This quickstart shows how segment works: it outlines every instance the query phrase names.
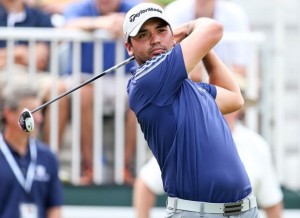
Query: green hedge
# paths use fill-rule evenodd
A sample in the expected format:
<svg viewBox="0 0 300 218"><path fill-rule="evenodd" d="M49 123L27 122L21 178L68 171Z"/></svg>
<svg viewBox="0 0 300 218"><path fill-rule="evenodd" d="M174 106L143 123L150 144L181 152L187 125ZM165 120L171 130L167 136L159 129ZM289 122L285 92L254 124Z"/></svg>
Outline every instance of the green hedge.
<svg viewBox="0 0 300 218"><path fill-rule="evenodd" d="M95 206L132 206L132 187L124 185L116 185L84 186L80 186L64 185L64 189L65 205ZM284 204L286 209L300 209L300 192L296 192L283 187L282 188L284 195ZM167 196L163 195L158 197L156 206L165 207L166 197Z"/></svg>

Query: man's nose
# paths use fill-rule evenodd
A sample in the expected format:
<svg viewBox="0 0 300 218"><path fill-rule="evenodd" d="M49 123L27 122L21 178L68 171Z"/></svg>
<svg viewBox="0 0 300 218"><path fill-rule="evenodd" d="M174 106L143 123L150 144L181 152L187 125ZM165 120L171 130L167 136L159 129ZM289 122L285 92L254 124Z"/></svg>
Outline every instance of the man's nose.
<svg viewBox="0 0 300 218"><path fill-rule="evenodd" d="M158 34L154 33L152 34L151 35L151 43L154 44L159 43L160 42L160 38Z"/></svg>

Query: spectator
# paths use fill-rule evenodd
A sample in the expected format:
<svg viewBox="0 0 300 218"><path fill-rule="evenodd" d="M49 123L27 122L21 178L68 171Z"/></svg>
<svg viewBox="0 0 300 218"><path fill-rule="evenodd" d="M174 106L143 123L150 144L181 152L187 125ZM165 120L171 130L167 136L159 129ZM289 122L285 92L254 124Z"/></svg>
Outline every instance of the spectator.
<svg viewBox="0 0 300 218"><path fill-rule="evenodd" d="M0 0L0 15L1 13L0 22L0 26L3 27L52 27L51 21L49 16L40 11L33 8L29 7L21 0L17 0L13 2L8 0ZM43 42L39 42L36 46L36 67L37 71L44 71L48 68L49 53L49 49L47 44ZM16 64L19 64L24 66L28 66L29 62L28 57L28 42L20 41L16 41L14 49L14 60ZM0 43L0 68L4 68L6 65L6 58L7 54L6 47L6 42L2 41Z"/></svg>
<svg viewBox="0 0 300 218"><path fill-rule="evenodd" d="M123 36L122 27L125 14L133 5L127 2L120 0L112 0L108 1L100 0L82 0L69 5L65 10L64 14L66 21L66 28L77 29L89 31L93 31L99 29L105 30L111 33L115 39L119 38ZM89 84L81 88L81 111L85 111L81 115L81 142L83 158L82 166L83 172L82 184L87 184L92 182L92 176L93 172L92 161L93 125L93 84ZM111 118L114 111L114 105L115 91L114 78L113 73L102 78L103 82L104 97L103 102L105 115L111 123ZM94 52L93 43L82 43L81 52L81 69L83 81L94 75ZM115 65L115 53L116 41L103 42L103 69L107 69ZM126 67L126 72L128 72L133 65L129 63ZM68 74L72 73L71 65L70 63ZM127 120L131 120L134 116L128 116ZM124 55L128 56L124 47Z"/></svg>
<svg viewBox="0 0 300 218"><path fill-rule="evenodd" d="M242 114L242 110L231 114L225 115L226 120L231 130L232 130L234 139L240 156L244 164L249 176L253 189L253 191L257 199L258 204L261 209L263 209L266 214L267 218L278 218L282 217L283 199L283 195L281 190L279 181L276 174L269 145L267 143L259 134L243 125L240 121L239 117L240 118Z"/></svg>
<svg viewBox="0 0 300 218"><path fill-rule="evenodd" d="M172 26L177 26L181 24L200 17L206 17L214 19L222 23L225 32L248 32L250 28L249 20L245 11L238 5L232 2L223 0L189 0L185 1L177 0L167 5L165 9L168 16L174 18L170 21ZM215 51L225 64L230 67L233 71L241 74L242 75L246 75L246 66L248 62L248 54L247 46L243 43L239 42L231 43L225 43L222 39L214 48ZM186 13L181 13L184 11Z"/></svg>
<svg viewBox="0 0 300 218"><path fill-rule="evenodd" d="M62 186L58 177L58 172L59 166L55 156L44 142L35 139L43 120L42 112L38 111L33 114L35 121L35 129L31 136L23 131L18 125L18 120L21 113L24 108L32 109L37 107L42 103L38 96L36 90L29 86L17 84L16 86L11 86L7 87L3 90L1 102L1 114L4 121L4 130L0 134L0 185L1 189L0 194L0 218L21 218L28 217L51 218L57 218L61 217L61 208L63 200Z"/></svg>
<svg viewBox="0 0 300 218"><path fill-rule="evenodd" d="M24 0L28 3L27 4L33 7L37 7L49 14L63 14L63 12L65 9L69 4L80 0Z"/></svg>
<svg viewBox="0 0 300 218"><path fill-rule="evenodd" d="M176 0L171 3L166 5L165 10L170 18L170 22L173 27L175 27L200 17L208 17L216 20L223 24L224 33L233 31L236 32L247 32L250 27L247 16L243 9L237 5L229 1L217 0ZM233 71L246 76L246 68L248 61L248 55L247 57L248 50L246 45L242 43L226 43L221 40L214 48L215 51L224 63ZM129 176L133 177L134 173L131 168L127 167L132 165L133 156L135 152L136 143L131 139L131 143L127 143L125 160L127 168L126 171ZM203 68L201 62L190 75L190 78L198 82L203 80L202 75Z"/></svg>
<svg viewBox="0 0 300 218"><path fill-rule="evenodd" d="M21 0L9 1L11 0L0 0L0 27L13 27L17 28L22 27L52 28L50 17L46 14L38 9L29 6ZM37 42L35 47L36 67L35 65L36 74L34 80L29 82L33 85L37 87L39 96L44 101L50 100L50 88L54 78L50 74L46 72L48 70L49 54L49 47L47 42ZM29 59L30 55L29 52L28 41L19 41L14 41L14 48L13 52L14 58L14 64L13 68L14 72L13 82L22 81L29 81L28 71ZM0 41L0 87L4 87L7 82L8 75L9 73L7 67L7 54L6 41ZM67 97L59 101L59 133L64 127L68 114L69 102L68 97ZM49 144L50 122L50 112L47 107L45 110L45 127L43 131L45 141ZM60 94L66 90L65 83L57 80L58 94ZM62 134L58 137L62 138Z"/></svg>

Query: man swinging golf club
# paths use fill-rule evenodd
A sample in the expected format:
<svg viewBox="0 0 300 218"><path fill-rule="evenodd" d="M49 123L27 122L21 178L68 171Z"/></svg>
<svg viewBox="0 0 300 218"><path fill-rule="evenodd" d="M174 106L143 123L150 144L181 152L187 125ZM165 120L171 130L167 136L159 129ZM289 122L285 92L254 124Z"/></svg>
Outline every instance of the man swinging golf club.
<svg viewBox="0 0 300 218"><path fill-rule="evenodd" d="M162 8L154 4L148 3L142 3L131 9L126 15L123 28L125 35L125 45L129 54L135 57L139 67L133 70L133 75L128 84L129 106L135 113L145 138L161 169L164 189L168 197L166 217L230 217L253 218L258 217L256 202L248 176L240 159L229 128L222 114L233 112L241 108L244 102L239 88L233 78L232 74L212 50L221 38L223 31L221 24L209 18L201 18L185 24L173 30ZM188 79L189 73L202 60L209 76L209 83L196 83Z"/></svg>

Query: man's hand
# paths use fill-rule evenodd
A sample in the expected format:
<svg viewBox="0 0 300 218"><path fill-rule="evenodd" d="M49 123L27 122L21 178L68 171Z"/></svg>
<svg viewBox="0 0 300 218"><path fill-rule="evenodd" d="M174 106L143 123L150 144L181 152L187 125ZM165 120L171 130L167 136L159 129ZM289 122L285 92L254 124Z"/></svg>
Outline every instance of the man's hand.
<svg viewBox="0 0 300 218"><path fill-rule="evenodd" d="M190 34L189 29L189 24L184 24L178 27L173 30L174 38L174 40L177 42L175 43L179 43L184 39Z"/></svg>
<svg viewBox="0 0 300 218"><path fill-rule="evenodd" d="M36 68L38 72L43 71L45 70L48 65L49 57L49 50L48 46L44 43L37 43L35 49L36 55L35 53L36 59ZM29 64L29 59L30 55L29 53L29 49L27 45L18 45L14 47L13 56L14 54L14 63L21 65L28 66ZM1 50L0 48L0 68L2 68L6 67L7 63L7 50L6 48L2 48Z"/></svg>
<svg viewBox="0 0 300 218"><path fill-rule="evenodd" d="M19 45L14 47L14 59L15 63L22 65L23 65L27 66L29 61L28 60L28 55L29 57L28 50L28 46L24 45Z"/></svg>

